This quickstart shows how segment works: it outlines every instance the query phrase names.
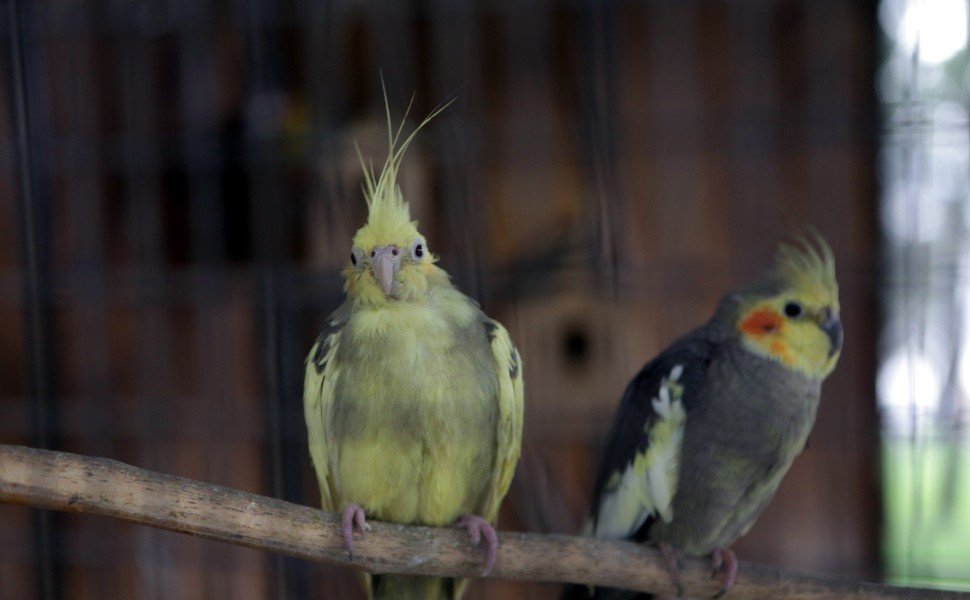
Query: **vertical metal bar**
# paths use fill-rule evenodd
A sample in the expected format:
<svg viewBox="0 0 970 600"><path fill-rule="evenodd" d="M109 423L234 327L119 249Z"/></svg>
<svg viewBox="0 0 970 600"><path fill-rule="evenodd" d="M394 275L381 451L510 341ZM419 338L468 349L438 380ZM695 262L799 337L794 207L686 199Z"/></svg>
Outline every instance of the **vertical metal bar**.
<svg viewBox="0 0 970 600"><path fill-rule="evenodd" d="M41 228L49 217L44 201L34 189L36 172L33 159L33 135L26 77L25 50L21 33L25 27L19 5L21 0L11 0L8 4L9 9L10 61L9 68L14 84L9 88L10 104L14 108L13 122L16 147L13 156L19 213L20 239L27 339L30 386L32 399L31 422L33 442L43 448L50 448L51 436L49 414L53 393L51 341L50 290L47 241L50 237Z"/></svg>
<svg viewBox="0 0 970 600"><path fill-rule="evenodd" d="M280 175L281 163L277 160L280 137L280 104L285 74L276 38L279 34L276 24L281 8L271 3L249 0L245 5L248 80L245 149L253 211L253 233L259 297L257 319L261 352L262 388L271 494L286 499L303 496L298 458L306 453L297 433L302 425L302 409L294 400L300 397L292 382L301 380L293 370L302 363L288 351L293 344L292 319L286 308L292 305L289 278L283 268L287 254L287 225L285 201L279 192L283 181ZM307 597L306 568L300 561L279 556L269 558L274 580L274 597L287 600Z"/></svg>
<svg viewBox="0 0 970 600"><path fill-rule="evenodd" d="M207 480L218 479L233 471L232 457L227 453L229 432L235 420L229 417L233 412L226 401L229 383L225 352L219 351L226 343L225 310L231 299L227 296L224 232L219 203L222 197L218 174L222 166L219 155L217 106L214 100L226 74L218 73L211 46L214 30L202 6L185 9L183 22L176 34L179 83L178 109L183 127L179 132L180 142L172 169L184 177L188 224L188 258L192 301L189 305L194 368L189 393L201 399L193 408L191 418L202 423L208 433L205 453L197 459ZM202 544L199 549L201 561L207 566L199 588L206 597L217 598L224 596L237 569L238 549ZM229 481L230 485L240 486L239 482Z"/></svg>
<svg viewBox="0 0 970 600"><path fill-rule="evenodd" d="M779 60L772 45L772 24L778 7L774 4L733 3L728 5L727 34L732 50L731 72L728 105L728 167L733 179L728 194L732 208L733 231L746 233L734 238L743 265L755 265L778 234L761 224L779 222L780 212L776 199L785 197L784 182L777 172L769 168L769 162L779 149L778 69L774 63ZM746 272L743 277L751 277L754 273Z"/></svg>
<svg viewBox="0 0 970 600"><path fill-rule="evenodd" d="M9 87L10 101L14 113L12 119L16 146L13 156L19 214L20 245L29 388L30 392L29 409L32 443L43 448L59 446L54 395L54 362L48 246L50 238L46 231L49 217L46 194L35 188L34 139L35 129L28 99L27 60L23 34L27 29L27 18L23 12L20 0L10 0L7 4L10 47L8 68L13 84ZM36 545L37 587L40 597L48 600L61 597L56 571L58 564L57 519L51 512L38 510L33 512Z"/></svg>
<svg viewBox="0 0 970 600"><path fill-rule="evenodd" d="M98 456L113 456L115 410L111 410L111 386L107 291L103 250L104 194L105 169L108 164L99 125L95 32L101 23L97 10L86 14L78 10L70 16L71 32L54 43L66 51L55 55L64 68L57 71L57 84L72 92L72 102L59 104L68 125L66 135L58 137L59 165L70 165L66 173L58 169L59 180L64 182L56 213L65 236L74 241L70 254L61 258L71 281L64 303L68 313L61 319L62 339L73 343L62 343L60 355L65 364L76 365L76 376L63 384L61 406L65 439L74 442L69 449ZM70 594L102 594L111 587L111 571L117 559L115 525L105 520L65 515L65 528L72 533L64 539L64 555L71 558L68 566L77 567L82 560L85 568L72 579Z"/></svg>
<svg viewBox="0 0 970 600"><path fill-rule="evenodd" d="M652 214L654 221L651 234L657 236L664 255L658 262L663 263L663 258L689 256L701 250L695 239L681 234L681 223L703 223L702 191L698 188L704 179L707 156L703 143L704 111L705 96L702 91L700 12L695 2L653 5L644 24L646 54L644 62L647 69L642 79L665 90L662 94L647 92L647 115L644 121L640 111L623 111L628 120L632 114L637 128L624 127L625 131L636 130L636 135L620 153L626 156L632 147L638 152L645 148L649 161L657 167L650 172L657 198L666 200L677 198L677 202L661 201ZM684 177L684 168L699 171L696 177ZM671 274L669 269L662 269L661 275L666 282Z"/></svg>
<svg viewBox="0 0 970 600"><path fill-rule="evenodd" d="M480 8L472 3L437 0L425 9L430 31L431 56L435 59L428 71L429 104L434 105L456 95L460 96L459 100L439 117L427 133L429 141L433 138L434 150L429 162L441 167L430 175L439 179L442 193L433 195L433 214L437 215L435 231L424 231L439 248L446 245L451 255L443 258L456 285L466 294L477 299L487 308L494 291L484 257L486 244L484 227L474 225L484 223L483 209L482 156L480 129L469 121L469 115L481 115L482 77L476 71L480 64L475 55L479 49L480 37L476 21ZM424 115L411 115L420 119ZM535 24L530 21L524 27Z"/></svg>
<svg viewBox="0 0 970 600"><path fill-rule="evenodd" d="M173 452L166 452L174 442L163 437L171 430L177 409L173 407L171 375L173 336L170 307L164 304L165 296L159 291L165 287L166 279L160 185L165 167L157 136L150 124L161 108L154 87L158 63L155 51L157 40L145 35L132 23L132 29L125 32L118 41L122 85L123 133L120 141L126 202L131 206L128 225L133 233L131 253L135 311L137 315L136 337L137 371L134 403L139 417L136 427L136 461L149 468L172 469ZM173 538L163 532L149 528L140 528L133 533L138 593L143 599L180 596L180 573L170 567L174 559Z"/></svg>
<svg viewBox="0 0 970 600"><path fill-rule="evenodd" d="M601 267L594 270L604 275L602 284L611 295L617 294L620 288L619 273L622 266L619 261L620 250L623 246L622 231L617 222L617 215L625 214L624 201L616 175L618 148L622 143L618 119L617 79L616 70L618 64L616 42L619 36L616 26L616 11L621 9L613 2L602 3L586 0L579 5L577 22L580 42L585 51L580 52L583 89L579 130L582 135L582 147L586 154L584 163L587 169L587 176L595 182L588 188L597 190L595 219L592 234L596 246L590 249Z"/></svg>

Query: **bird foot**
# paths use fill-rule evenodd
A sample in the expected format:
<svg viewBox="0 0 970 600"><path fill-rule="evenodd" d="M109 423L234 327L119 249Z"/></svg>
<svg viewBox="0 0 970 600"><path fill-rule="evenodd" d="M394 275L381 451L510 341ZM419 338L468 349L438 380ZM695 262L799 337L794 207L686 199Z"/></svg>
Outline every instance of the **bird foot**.
<svg viewBox="0 0 970 600"><path fill-rule="evenodd" d="M498 541L496 533L494 529L486 520L479 516L475 515L464 515L455 522L454 526L460 528L465 528L469 535L473 544L479 544L483 536L486 542L486 565L481 575L484 577L492 570L496 561Z"/></svg>
<svg viewBox="0 0 970 600"><path fill-rule="evenodd" d="M738 568L735 553L729 549L716 549L711 554L712 568L713 566L712 578L718 574L718 571L723 571L722 586L718 593L713 596L714 599L722 598L727 592L734 582L736 577Z"/></svg>
<svg viewBox="0 0 970 600"><path fill-rule="evenodd" d="M351 503L344 507L342 514L342 535L345 546L351 559L353 558L353 531L355 524L363 539L364 532L371 529L367 523L364 510L361 506Z"/></svg>
<svg viewBox="0 0 970 600"><path fill-rule="evenodd" d="M683 584L679 570L679 554L675 548L669 544L661 543L658 546L673 582L677 590L677 597L682 598L684 594Z"/></svg>

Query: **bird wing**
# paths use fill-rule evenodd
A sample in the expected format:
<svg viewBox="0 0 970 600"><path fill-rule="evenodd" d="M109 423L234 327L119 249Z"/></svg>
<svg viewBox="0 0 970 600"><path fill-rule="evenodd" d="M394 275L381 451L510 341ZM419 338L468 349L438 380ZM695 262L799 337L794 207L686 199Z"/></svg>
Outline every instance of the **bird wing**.
<svg viewBox="0 0 970 600"><path fill-rule="evenodd" d="M586 533L599 537L618 538L633 538L651 516L669 523L673 518L673 500L677 490L683 435L690 411L700 399L697 390L702 387L712 350L711 345L698 335L690 335L680 340L659 356L643 367L627 386L615 419L597 482L593 506Z"/></svg>
<svg viewBox="0 0 970 600"><path fill-rule="evenodd" d="M322 508L332 512L340 510L336 503L336 489L335 472L330 462L334 454L330 446L331 438L329 430L337 380L340 373L340 363L338 356L341 340L342 329L349 311L344 305L333 313L327 320L325 327L318 337L307 356L304 385L304 406L310 452L320 488Z"/></svg>
<svg viewBox="0 0 970 600"><path fill-rule="evenodd" d="M510 487L521 449L524 406L524 394L521 359L506 330L499 322L487 318L484 324L496 363L498 382L497 404L498 412L496 440L497 445L489 492L481 515L492 524L496 522L501 502Z"/></svg>

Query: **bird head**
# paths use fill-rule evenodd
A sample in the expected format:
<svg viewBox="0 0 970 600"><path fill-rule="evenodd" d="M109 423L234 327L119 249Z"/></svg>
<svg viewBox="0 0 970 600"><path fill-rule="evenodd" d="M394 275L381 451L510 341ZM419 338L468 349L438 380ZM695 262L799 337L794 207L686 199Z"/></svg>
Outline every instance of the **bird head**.
<svg viewBox="0 0 970 600"><path fill-rule="evenodd" d="M833 253L819 235L815 246L803 239L798 245L781 244L777 254L775 268L768 283L738 294L734 325L745 347L756 354L776 361L811 378L824 378L833 370L839 358L843 337Z"/></svg>
<svg viewBox="0 0 970 600"><path fill-rule="evenodd" d="M437 277L447 277L434 263L437 259L429 250L425 239L418 230L418 222L411 219L409 207L397 182L397 173L404 154L417 132L429 121L448 105L444 105L434 111L399 145L403 124L394 132L388 110L388 130L389 152L379 177L357 152L364 172L364 193L368 208L368 218L366 224L358 230L353 239L349 265L344 270L346 294L358 301L367 304L378 305L390 302L413 300L426 295L431 280Z"/></svg>

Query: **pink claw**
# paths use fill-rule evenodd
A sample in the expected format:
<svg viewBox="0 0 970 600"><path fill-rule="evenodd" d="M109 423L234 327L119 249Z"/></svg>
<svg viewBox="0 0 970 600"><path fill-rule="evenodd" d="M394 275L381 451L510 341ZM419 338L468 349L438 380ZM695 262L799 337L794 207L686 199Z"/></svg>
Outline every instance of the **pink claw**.
<svg viewBox="0 0 970 600"><path fill-rule="evenodd" d="M364 533L369 527L366 522L365 512L359 505L351 503L345 506L342 512L342 533L345 546L351 559L353 558L353 529L355 524L363 538Z"/></svg>
<svg viewBox="0 0 970 600"><path fill-rule="evenodd" d="M485 520L481 517L476 515L464 515L457 520L454 527L465 528L474 544L478 545L484 535L486 543L486 565L481 575L484 577L490 573L496 562L498 541L496 533L493 527Z"/></svg>
<svg viewBox="0 0 970 600"><path fill-rule="evenodd" d="M678 594L678 598L683 597L683 585L679 570L678 558L678 552L674 547L666 543L660 543L659 548L668 570L671 576L671 578L677 589Z"/></svg>
<svg viewBox="0 0 970 600"><path fill-rule="evenodd" d="M713 598L718 599L724 596L733 584L736 577L738 568L735 553L729 549L716 549L711 554L712 563L714 570L712 577L716 574L718 570L724 570L724 575L722 581L722 586L720 590Z"/></svg>

